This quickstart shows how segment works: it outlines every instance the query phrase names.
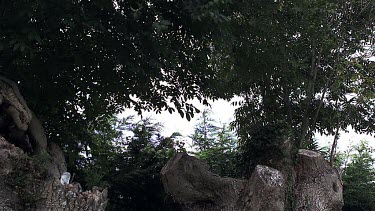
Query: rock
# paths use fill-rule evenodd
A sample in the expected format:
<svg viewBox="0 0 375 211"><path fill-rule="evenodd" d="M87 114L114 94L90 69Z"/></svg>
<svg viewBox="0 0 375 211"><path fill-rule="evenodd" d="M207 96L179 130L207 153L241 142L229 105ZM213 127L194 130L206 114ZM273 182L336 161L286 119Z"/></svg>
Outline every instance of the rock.
<svg viewBox="0 0 375 211"><path fill-rule="evenodd" d="M237 203L239 204L238 210L249 211L284 211L284 187L285 183L284 178L280 171L266 166L258 165L255 170L252 174L251 178L247 182L246 187L242 190L240 199Z"/></svg>
<svg viewBox="0 0 375 211"><path fill-rule="evenodd" d="M343 205L343 192L342 183L338 171L334 168L330 166L328 162L324 159L322 155L316 152L307 150L299 150L298 157L298 162L295 168L296 170L296 203L298 211L311 210L321 210L340 211Z"/></svg>
<svg viewBox="0 0 375 211"><path fill-rule="evenodd" d="M49 143L47 151L48 153L52 158L51 166L48 167L48 168L52 175L54 175L55 178L59 178L62 174L62 173L67 171L67 168L65 162L60 162L65 160L65 157L62 151L59 146L54 143Z"/></svg>
<svg viewBox="0 0 375 211"><path fill-rule="evenodd" d="M286 207L286 199L293 196L296 203L296 210L301 211L318 211L322 210L339 211L343 205L342 184L338 172L328 164L319 153L307 150L300 150L298 154L298 164L293 168L286 168L281 171L266 166L258 165L252 174L249 180L245 180L230 178L223 178L209 172L209 168L206 164L194 157L190 156L185 153L179 153L168 162L161 171L162 180L165 189L181 206L182 210L197 211L279 211L283 211ZM293 177L294 186L287 186L286 177L280 172L286 172L285 169L291 169ZM293 187L295 191L291 193L286 190L293 190Z"/></svg>
<svg viewBox="0 0 375 211"><path fill-rule="evenodd" d="M283 211L283 189L284 179L280 172L266 166L257 166L256 170L252 175L250 180L243 180L231 178L223 178L213 174L208 170L208 166L204 163L196 158L183 153L179 153L167 163L165 167L161 170L162 179L165 189L178 203L182 204L185 210L192 210L196 211L205 210L253 210ZM274 202L273 204L267 203L271 201Z"/></svg>
<svg viewBox="0 0 375 211"><path fill-rule="evenodd" d="M204 210L208 208L211 210L233 210L239 197L239 193L244 187L246 181L237 179L219 177L208 171L208 165L194 157L190 156L185 153L179 153L167 163L161 172L162 181L167 192L173 195L174 199L180 203L186 205L187 210Z"/></svg>
<svg viewBox="0 0 375 211"><path fill-rule="evenodd" d="M0 135L0 210L19 211L30 210L47 211L52 210L61 211L65 210L74 211L104 211L108 201L107 198L108 190L97 188L88 191L82 192L79 184L75 183L68 186L61 185L59 178L61 176L60 171L64 171L66 168L65 162L61 151L57 145L51 145L46 153L39 155L41 157L30 157L19 148L8 142Z"/></svg>
<svg viewBox="0 0 375 211"><path fill-rule="evenodd" d="M15 124L20 130L25 131L28 129L28 125L30 122L32 118L32 114L23 97L20 93L16 83L2 76L0 76L0 95L2 95L1 99L1 105L2 107L4 103L5 104L4 109L12 118Z"/></svg>
<svg viewBox="0 0 375 211"><path fill-rule="evenodd" d="M47 146L47 138L45 134L44 128L43 128L42 124L33 112L31 110L32 114L32 118L29 124L28 132L33 144L35 153L38 154L39 154L46 150Z"/></svg>
<svg viewBox="0 0 375 211"><path fill-rule="evenodd" d="M15 166L13 162L9 161L17 158L21 160L24 156L24 152L20 148L16 147L8 142L2 137L0 135L0 194L0 210L5 210L9 211L18 210L22 210L23 206L22 201L18 193L14 190L15 188L9 185L10 181L8 178L12 176L13 170Z"/></svg>

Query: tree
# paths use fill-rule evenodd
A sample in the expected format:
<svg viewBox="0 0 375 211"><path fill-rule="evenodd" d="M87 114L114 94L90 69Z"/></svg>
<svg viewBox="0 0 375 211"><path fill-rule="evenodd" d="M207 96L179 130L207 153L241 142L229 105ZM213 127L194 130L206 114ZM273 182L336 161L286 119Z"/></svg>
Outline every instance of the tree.
<svg viewBox="0 0 375 211"><path fill-rule="evenodd" d="M113 132L118 133L115 135L106 131L96 131L97 139L94 140L94 145L89 149L84 151L86 156L80 158L77 174L87 187L100 186L105 186L109 188L109 201L108 210L176 210L171 199L164 192L160 177L160 173L161 169L171 157L175 155L177 151L184 151L183 146L174 139L179 135L173 133L171 137L163 137L159 135L163 125L155 123L149 118L143 119L135 122L131 116L122 120L112 119Z"/></svg>
<svg viewBox="0 0 375 211"><path fill-rule="evenodd" d="M194 146L195 146L200 150L206 150L212 147L214 143L215 139L215 135L219 129L220 128L215 125L215 121L212 119L211 115L212 111L206 109L202 112L202 116L198 119L199 123L195 125L194 133L190 138L192 139L193 145Z"/></svg>
<svg viewBox="0 0 375 211"><path fill-rule="evenodd" d="M186 101L193 98L197 98L205 103L203 91L207 82L213 77L214 73L208 65L207 55L210 51L209 45L211 39L203 23L210 23L210 29L217 27L218 21L222 20L218 6L224 5L227 1L205 1L194 3L186 1L68 1L44 1L36 0L30 1L19 0L10 2L0 2L0 64L1 74L17 82L27 102L40 118L49 140L61 144L68 152L78 152L77 144L89 145L92 137L86 132L105 124L108 117L126 108L134 108L139 111L148 110L178 112L189 120L196 111L195 107Z"/></svg>
<svg viewBox="0 0 375 211"><path fill-rule="evenodd" d="M293 146L299 150L316 132L327 134L337 134L337 128L345 131L348 126L353 126L357 132L370 133L374 131L371 108L374 104L373 97L373 90L369 84L373 83L374 77L371 65L362 58L353 56L354 53L362 49L361 40L365 40L372 30L373 21L372 8L374 2L369 1L294 1L262 2L258 1L240 1L233 5L233 12L230 30L231 38L229 42L224 35L221 41L227 44L219 44L217 48L223 47L227 49L225 58L222 62L214 60L224 69L217 74L218 83L214 85L219 94L224 97L234 93L244 98L236 112L236 121L235 125L240 131L240 143L247 140L246 133L253 127L263 126L286 122L293 135Z"/></svg>
<svg viewBox="0 0 375 211"><path fill-rule="evenodd" d="M366 39L371 32L374 21L373 16L374 1L293 1L237 1L235 5L231 5L230 15L231 21L227 29L229 36L219 37L218 46L214 41L215 53L223 56L212 57L213 63L221 69L216 75L217 83L212 83L211 95L226 97L236 94L244 99L237 103L241 106L236 110L234 126L238 130L241 158L246 162L253 161L252 168L257 164L266 164L281 171L288 181L289 187L285 188L286 198L287 209L293 209L294 183L294 166L296 153L311 141L314 133L337 135L339 130L345 130L350 125L359 133L374 133L373 104L373 87L368 85L374 82L374 76L371 65L365 58L352 56L358 51L363 50L361 40ZM244 168L246 177L250 171Z"/></svg>
<svg viewBox="0 0 375 211"><path fill-rule="evenodd" d="M370 211L375 209L375 178L374 159L372 155L373 151L366 141L361 141L357 146L353 146L355 150L351 157L351 161L345 169L342 177L344 184L344 200L345 204L343 210L366 210Z"/></svg>
<svg viewBox="0 0 375 211"><path fill-rule="evenodd" d="M290 137L294 151L300 148L317 132L338 135L338 129L346 129L350 124L358 132L373 133L375 124L373 116L374 76L373 66L359 57L352 57L355 52L362 49L361 40L366 39L374 23L373 7L374 2L370 0L336 1L307 0L273 1L241 0L234 3L230 0L170 1L64 1L19 0L0 2L0 73L16 82L32 110L39 116L49 141L59 143L67 153L70 168L76 168L76 160L82 148L92 148L100 127L110 127L108 118L125 107L133 107L137 110L176 111L189 120L197 110L188 101L195 97L207 105L206 97L216 98L220 97L229 98L235 94L242 96L244 101L236 113L236 125L240 136L239 145L246 146L253 138L248 134L254 129L280 127L284 133L277 137Z"/></svg>
<svg viewBox="0 0 375 211"><path fill-rule="evenodd" d="M83 1L79 0L67 1L18 0L10 2L0 2L0 74L16 82L29 106L39 118L45 130L48 141L59 144L65 152L69 171L78 173L77 167L81 149L95 148L97 136L94 132L112 127L108 119L125 108L133 108L138 111L147 110L178 112L189 120L198 109L187 101L195 97L207 105L203 91L215 72L209 66L207 55L211 53L210 44L212 39L208 32L218 27L219 23L225 19L218 8L227 3L227 1L203 1L199 2L179 1Z"/></svg>
<svg viewBox="0 0 375 211"><path fill-rule="evenodd" d="M200 159L204 160L210 167L211 171L221 176L237 177L239 176L237 168L237 139L231 128L226 124L222 124L222 127L217 126L217 122L213 121L215 120L210 117L211 111L209 110L203 110L201 118L197 121L199 121L195 126L195 130L193 135L191 136L193 143L193 147L196 147L196 151L192 152Z"/></svg>

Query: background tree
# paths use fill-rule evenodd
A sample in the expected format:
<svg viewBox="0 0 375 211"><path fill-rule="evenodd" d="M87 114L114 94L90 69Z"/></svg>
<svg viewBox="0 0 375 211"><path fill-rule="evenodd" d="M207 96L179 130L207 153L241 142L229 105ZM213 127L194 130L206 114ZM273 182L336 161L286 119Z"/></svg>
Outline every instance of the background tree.
<svg viewBox="0 0 375 211"><path fill-rule="evenodd" d="M215 136L219 129L220 128L216 126L216 122L214 120L211 116L213 111L206 109L202 112L202 116L198 119L199 123L194 126L194 133L190 138L192 139L193 145L193 146L197 147L198 150L206 150L213 147L215 140Z"/></svg>
<svg viewBox="0 0 375 211"><path fill-rule="evenodd" d="M375 178L374 159L373 154L374 150L369 146L367 142L362 141L356 146L354 146L354 154L351 155L351 161L345 169L342 177L344 184L344 202L345 204L343 210L358 210L369 211L375 209Z"/></svg>
<svg viewBox="0 0 375 211"><path fill-rule="evenodd" d="M195 156L205 161L210 167L211 171L221 176L239 177L237 161L238 157L237 144L237 138L231 128L226 124L219 125L211 116L211 110L204 110L200 119L198 119L198 122L195 126L195 130L193 135L191 136L193 144L192 146L196 148L196 151L193 152Z"/></svg>
<svg viewBox="0 0 375 211"><path fill-rule="evenodd" d="M170 137L162 137L160 134L162 126L148 118L135 122L131 116L122 120L111 119L112 131L95 131L96 137L91 148L83 150L82 157L78 161L76 174L86 187L90 188L94 186L109 187L109 204L106 210L177 210L173 202L164 191L160 176L161 169L171 157L179 151L184 151L183 144L175 139L180 135L175 133Z"/></svg>

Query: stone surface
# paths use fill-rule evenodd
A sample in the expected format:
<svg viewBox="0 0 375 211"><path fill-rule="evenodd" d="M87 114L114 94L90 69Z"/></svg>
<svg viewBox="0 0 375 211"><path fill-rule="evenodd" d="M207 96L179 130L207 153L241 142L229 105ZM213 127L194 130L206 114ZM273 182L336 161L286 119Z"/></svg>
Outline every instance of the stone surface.
<svg viewBox="0 0 375 211"><path fill-rule="evenodd" d="M207 165L203 162L194 157L190 156L185 153L179 153L167 163L161 172L162 181L167 192L172 194L175 200L182 204L186 204L185 209L190 210L235 210L237 200L238 200L240 191L244 188L246 180L241 180L229 178L223 178L211 173Z"/></svg>
<svg viewBox="0 0 375 211"><path fill-rule="evenodd" d="M280 172L275 169L270 168L266 166L257 166L256 170L252 175L250 180L242 180L230 178L223 178L211 173L207 165L201 161L194 157L190 156L185 153L180 153L170 160L162 170L161 174L165 190L173 196L176 201L183 205L183 210L190 210L198 211L209 210L234 210L238 211L242 210L259 211L263 210L274 211L284 211L283 196L283 189L284 179ZM273 200L276 203L268 203Z"/></svg>
<svg viewBox="0 0 375 211"><path fill-rule="evenodd" d="M28 133L31 139L34 151L35 154L39 154L46 150L47 146L47 138L45 134L44 128L43 128L42 124L33 112L31 110L32 114L32 118L29 124Z"/></svg>
<svg viewBox="0 0 375 211"><path fill-rule="evenodd" d="M59 180L60 174L66 170L64 158L61 151L57 145L51 144L48 151L40 157L30 157L19 148L8 142L0 135L0 210L19 211L29 210L48 211L50 210L59 211L67 210L72 211L104 211L107 204L107 189L102 190L98 188L89 191L81 192L80 184L76 183L63 186Z"/></svg>
<svg viewBox="0 0 375 211"><path fill-rule="evenodd" d="M321 154L307 150L299 150L298 157L298 162L295 168L297 173L296 184L296 203L298 211L310 210L315 211L325 210L334 211L340 211L343 205L343 194L342 183L338 172L335 168L331 167Z"/></svg>
<svg viewBox="0 0 375 211"><path fill-rule="evenodd" d="M238 203L238 210L249 211L284 211L284 189L285 181L283 176L280 171L266 166L258 165L247 182L247 184L243 190L242 189L240 200L236 203Z"/></svg>
<svg viewBox="0 0 375 211"><path fill-rule="evenodd" d="M2 76L0 76L0 94L2 97L1 105L5 104L4 107L4 111L6 111L12 118L17 128L18 128L23 131L26 131L30 122L32 118L32 114L25 101L22 95L21 95L17 86L14 82Z"/></svg>
<svg viewBox="0 0 375 211"><path fill-rule="evenodd" d="M230 178L222 178L209 172L209 168L206 164L194 157L190 156L185 153L179 153L166 164L162 170L161 174L163 183L166 191L180 204L183 210L198 211L266 211L282 211L287 208L285 202L288 197L293 197L296 204L295 209L299 211L339 211L343 205L342 184L338 172L328 164L319 153L307 150L300 150L298 154L298 163L292 168L285 168L280 171L266 166L258 165L252 174L249 180L242 180ZM286 169L291 169L291 175L296 175L293 179L294 185L291 189L287 186L288 182L282 172L286 173ZM285 190L293 190L294 186L294 192L288 192Z"/></svg>

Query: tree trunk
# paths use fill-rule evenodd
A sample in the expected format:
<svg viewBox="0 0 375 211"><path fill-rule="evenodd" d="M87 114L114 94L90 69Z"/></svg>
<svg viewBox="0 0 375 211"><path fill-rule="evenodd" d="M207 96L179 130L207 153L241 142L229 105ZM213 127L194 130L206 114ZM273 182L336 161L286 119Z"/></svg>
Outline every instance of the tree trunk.
<svg viewBox="0 0 375 211"><path fill-rule="evenodd" d="M341 125L337 124L334 138L331 149L330 153L329 162L330 160L330 164L333 168L334 165L336 154L337 145L339 137L339 132L340 126Z"/></svg>
<svg viewBox="0 0 375 211"><path fill-rule="evenodd" d="M107 189L102 190L98 188L88 191L82 193L81 186L77 183L67 184L63 185L60 181L61 174L67 171L64 156L60 148L56 145L52 143L48 143L42 125L29 108L21 95L15 83L0 76L0 167L0 210L14 211L35 210L42 211L46 210L93 211L104 211L107 203Z"/></svg>
<svg viewBox="0 0 375 211"><path fill-rule="evenodd" d="M314 92L319 65L320 67L321 53L322 49L320 48L318 52L316 52L316 46L315 42L313 42L312 51L312 55L311 68L310 75L311 79L309 80L308 85L306 92L306 97L303 103L304 107L304 112L302 120L301 131L300 137L297 140L296 147L301 148L304 142L308 132L309 124L310 126L309 120L310 104L312 101L314 96L315 90Z"/></svg>

